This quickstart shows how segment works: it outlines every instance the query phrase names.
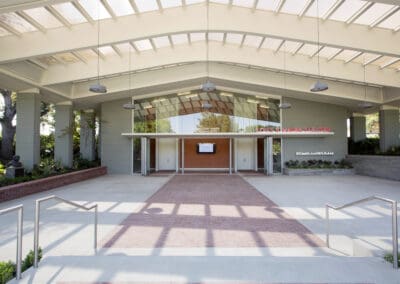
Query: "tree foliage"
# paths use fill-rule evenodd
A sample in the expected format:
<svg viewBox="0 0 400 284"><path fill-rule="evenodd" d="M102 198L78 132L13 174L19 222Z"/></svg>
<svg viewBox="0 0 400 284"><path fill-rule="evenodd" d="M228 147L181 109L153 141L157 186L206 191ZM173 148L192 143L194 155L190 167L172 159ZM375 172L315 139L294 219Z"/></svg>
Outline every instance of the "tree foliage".
<svg viewBox="0 0 400 284"><path fill-rule="evenodd" d="M219 132L230 132L232 131L231 126L231 121L228 115L217 115L214 113L207 112L203 112L202 114L202 118L200 119L198 124L197 127L199 131L209 128L219 128Z"/></svg>

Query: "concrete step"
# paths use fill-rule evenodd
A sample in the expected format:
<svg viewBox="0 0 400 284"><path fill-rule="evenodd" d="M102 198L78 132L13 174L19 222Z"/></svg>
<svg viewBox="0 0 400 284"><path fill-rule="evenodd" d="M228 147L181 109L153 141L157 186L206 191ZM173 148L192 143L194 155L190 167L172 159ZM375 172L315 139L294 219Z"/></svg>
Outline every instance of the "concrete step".
<svg viewBox="0 0 400 284"><path fill-rule="evenodd" d="M400 272L380 258L367 257L321 256L186 256L135 256L114 252L94 256L86 255L62 256L47 256L41 261L38 269L31 269L25 272L20 283L128 283L219 283L279 283L378 283L391 284L400 283Z"/></svg>

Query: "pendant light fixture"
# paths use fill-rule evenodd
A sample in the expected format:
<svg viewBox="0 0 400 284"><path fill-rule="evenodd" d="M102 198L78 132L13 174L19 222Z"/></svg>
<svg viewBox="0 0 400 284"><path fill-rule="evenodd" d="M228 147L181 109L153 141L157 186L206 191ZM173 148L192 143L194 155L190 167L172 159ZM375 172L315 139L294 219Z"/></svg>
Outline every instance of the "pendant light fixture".
<svg viewBox="0 0 400 284"><path fill-rule="evenodd" d="M132 47L133 46L129 45L129 60L128 77L128 89L129 95L132 101L132 92L131 75L131 51ZM123 105L123 107L124 109L133 110L135 109L135 105L131 102Z"/></svg>
<svg viewBox="0 0 400 284"><path fill-rule="evenodd" d="M100 43L100 39L99 41L100 35L100 2L98 2L97 10L98 10L97 32L97 82L94 84L90 86L89 91L93 92L94 93L107 93L107 89L106 86L102 85L100 82L100 49L99 51Z"/></svg>
<svg viewBox="0 0 400 284"><path fill-rule="evenodd" d="M364 101L362 102L358 105L360 108L367 109L371 108L374 106L369 102L367 102L367 91L366 74L366 57L364 53L364 61L363 65L364 75Z"/></svg>
<svg viewBox="0 0 400 284"><path fill-rule="evenodd" d="M316 17L317 21L317 50L318 70L318 75L319 79L321 77L320 70L320 27L319 8L319 0L317 0L316 3L317 13ZM328 86L326 83L322 82L318 79L316 83L313 85L311 87L310 91L313 92L319 92L323 91L328 90Z"/></svg>
<svg viewBox="0 0 400 284"><path fill-rule="evenodd" d="M284 69L283 76L283 84L284 92L286 93L287 90L286 85L286 40L284 43L284 48L283 65L283 71ZM283 102L283 97L280 104L279 103L279 108L282 109L287 109L291 108L291 104L286 102L287 103Z"/></svg>
<svg viewBox="0 0 400 284"><path fill-rule="evenodd" d="M201 90L208 93L216 90L216 85L212 82L210 81L209 76L209 1L206 1L207 9L206 15L207 19L206 41L206 68L207 78L205 83L201 86Z"/></svg>

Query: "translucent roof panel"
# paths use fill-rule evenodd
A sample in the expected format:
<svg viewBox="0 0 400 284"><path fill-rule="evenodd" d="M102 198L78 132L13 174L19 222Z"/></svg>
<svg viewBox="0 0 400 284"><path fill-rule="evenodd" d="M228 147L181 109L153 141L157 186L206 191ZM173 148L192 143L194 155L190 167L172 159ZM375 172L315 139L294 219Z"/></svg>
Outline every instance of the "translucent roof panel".
<svg viewBox="0 0 400 284"><path fill-rule="evenodd" d="M320 53L319 53L321 57L329 58L337 54L338 54L338 52L342 49L330 47L324 47L321 51L320 49Z"/></svg>
<svg viewBox="0 0 400 284"><path fill-rule="evenodd" d="M366 1L354 0L347 0L331 15L330 19L341 21L345 21L349 19L351 17L361 8L365 5Z"/></svg>
<svg viewBox="0 0 400 284"><path fill-rule="evenodd" d="M280 0L259 0L257 4L257 9L268 10L275 10L278 5L279 1Z"/></svg>
<svg viewBox="0 0 400 284"><path fill-rule="evenodd" d="M378 57L379 55L380 57L380 55L372 53L363 53L362 55L354 59L353 62L363 64L366 62L370 62L369 61L374 59Z"/></svg>
<svg viewBox="0 0 400 284"><path fill-rule="evenodd" d="M281 10L281 12L285 13L294 14L300 14L300 13L306 5L307 0L286 0Z"/></svg>
<svg viewBox="0 0 400 284"><path fill-rule="evenodd" d="M307 16L316 17L317 15L317 2L318 2L318 13L319 17L323 17L328 11L336 2L336 0L325 0L323 1L314 1L314 2L309 9L305 15Z"/></svg>
<svg viewBox="0 0 400 284"><path fill-rule="evenodd" d="M173 34L175 35L171 35L172 40L174 44L186 44L188 43L188 39L187 34Z"/></svg>
<svg viewBox="0 0 400 284"><path fill-rule="evenodd" d="M72 24L77 24L81 23L86 22L86 20L80 12L69 2L58 4L52 6L61 14Z"/></svg>
<svg viewBox="0 0 400 284"><path fill-rule="evenodd" d="M390 29L395 29L400 26L400 13L398 10L398 12L394 14L394 15L390 17L386 20L382 22L382 23L378 25L378 27Z"/></svg>
<svg viewBox="0 0 400 284"><path fill-rule="evenodd" d="M129 0L107 0L107 1L117 16L123 16L135 13L130 3L129 4Z"/></svg>
<svg viewBox="0 0 400 284"><path fill-rule="evenodd" d="M243 38L243 34L235 33L227 33L226 40L227 43L234 44L239 44L241 43Z"/></svg>
<svg viewBox="0 0 400 284"><path fill-rule="evenodd" d="M381 68L387 67L385 68L394 68L393 64L398 63L399 59L400 58L394 57L384 57L384 60L380 65Z"/></svg>
<svg viewBox="0 0 400 284"><path fill-rule="evenodd" d="M80 54L84 57L90 60L91 59L97 59L97 55L94 51L90 49L86 49L86 50L79 51Z"/></svg>
<svg viewBox="0 0 400 284"><path fill-rule="evenodd" d="M158 10L159 8L157 4L156 0L135 0L136 4L138 8L139 12L145 12Z"/></svg>
<svg viewBox="0 0 400 284"><path fill-rule="evenodd" d="M224 34L222 33L211 32L209 33L208 34L208 39L211 41L218 41L222 42L223 40Z"/></svg>
<svg viewBox="0 0 400 284"><path fill-rule="evenodd" d="M305 55L310 56L314 55L317 51L318 50L318 46L317 45L309 44L305 44L299 51L298 53L301 54Z"/></svg>
<svg viewBox="0 0 400 284"><path fill-rule="evenodd" d="M293 53L294 52L299 48L302 43L294 41L286 41L283 47L283 48L287 50L285 51L288 52Z"/></svg>
<svg viewBox="0 0 400 284"><path fill-rule="evenodd" d="M204 41L205 39L205 33L192 33L190 34L191 40L192 42L199 41Z"/></svg>
<svg viewBox="0 0 400 284"><path fill-rule="evenodd" d="M335 57L335 59L346 61L361 53L359 51L349 50L343 50L342 52ZM360 57L362 57L361 55Z"/></svg>
<svg viewBox="0 0 400 284"><path fill-rule="evenodd" d="M188 5L193 4L204 2L204 0L186 0L186 4Z"/></svg>
<svg viewBox="0 0 400 284"><path fill-rule="evenodd" d="M100 19L104 19L109 18L111 17L103 5L99 0L79 0L78 2L80 3L92 18L96 20Z"/></svg>
<svg viewBox="0 0 400 284"><path fill-rule="evenodd" d="M63 26L63 24L59 21L48 11L44 8L43 7L39 7L33 9L25 10L26 13L43 26L47 28L53 28Z"/></svg>
<svg viewBox="0 0 400 284"><path fill-rule="evenodd" d="M121 52L125 53L127 53L132 49L133 49L129 43L120 43L122 44L117 44L115 45L117 49L118 48Z"/></svg>
<svg viewBox="0 0 400 284"><path fill-rule="evenodd" d="M50 65L48 66L59 64L59 61L53 57L51 56L47 56L49 57L42 57L38 59L39 61L40 62L46 65Z"/></svg>
<svg viewBox="0 0 400 284"><path fill-rule="evenodd" d="M358 18L354 23L368 25L372 23L377 19L379 18L392 8L393 8L393 5L389 5L380 3L376 3Z"/></svg>
<svg viewBox="0 0 400 284"><path fill-rule="evenodd" d="M233 5L239 6L246 7L250 8L253 7L254 4L254 0L233 0Z"/></svg>
<svg viewBox="0 0 400 284"><path fill-rule="evenodd" d="M182 6L182 1L180 0L161 0L161 4L163 8L168 8Z"/></svg>
<svg viewBox="0 0 400 284"><path fill-rule="evenodd" d="M266 38L262 46L262 48L265 48L275 50L279 47L282 42L282 40L280 39L270 38Z"/></svg>
<svg viewBox="0 0 400 284"><path fill-rule="evenodd" d="M139 51L142 51L154 49L153 48L150 42L150 40L146 39L145 39L143 40L134 41L134 45L136 46Z"/></svg>
<svg viewBox="0 0 400 284"><path fill-rule="evenodd" d="M99 48L100 52L104 54L105 55L114 55L116 54L114 50L111 46L104 46Z"/></svg>
<svg viewBox="0 0 400 284"><path fill-rule="evenodd" d="M6 13L4 14L0 14L0 20L16 30L20 32L27 32L34 31L37 29L34 27L22 18L17 15L18 14L12 13Z"/></svg>
<svg viewBox="0 0 400 284"><path fill-rule="evenodd" d="M390 61L394 58L393 57L385 56L382 57L372 63L374 65L381 66Z"/></svg>
<svg viewBox="0 0 400 284"><path fill-rule="evenodd" d="M170 44L169 40L167 36L160 36L162 37L157 37L153 38L153 41L156 47L159 48L170 46Z"/></svg>
<svg viewBox="0 0 400 284"><path fill-rule="evenodd" d="M261 36L247 35L245 39L243 44L247 46L256 47L257 49L261 43L263 38Z"/></svg>
<svg viewBox="0 0 400 284"><path fill-rule="evenodd" d="M62 54L58 54L54 55L54 57L62 62L68 63L69 64L79 62L80 60L72 54L70 53L60 53Z"/></svg>
<svg viewBox="0 0 400 284"><path fill-rule="evenodd" d="M224 4L228 4L229 2L229 0L210 0L210 2L219 3Z"/></svg>

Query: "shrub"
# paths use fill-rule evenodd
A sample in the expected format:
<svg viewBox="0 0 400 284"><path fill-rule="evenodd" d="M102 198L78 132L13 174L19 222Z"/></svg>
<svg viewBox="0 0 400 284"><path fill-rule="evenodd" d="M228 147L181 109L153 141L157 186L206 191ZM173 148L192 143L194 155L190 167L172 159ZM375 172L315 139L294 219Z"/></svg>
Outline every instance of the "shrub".
<svg viewBox="0 0 400 284"><path fill-rule="evenodd" d="M79 170L91 168L96 167L100 165L100 161L98 160L96 160L90 161L81 157L78 158L74 160L73 168Z"/></svg>
<svg viewBox="0 0 400 284"><path fill-rule="evenodd" d="M34 262L34 251L32 250L30 250L28 254L27 254L25 258L22 262L21 267L21 271L23 272L27 270L28 269L33 266ZM38 261L40 261L42 257L42 250L39 246L38 253Z"/></svg>
<svg viewBox="0 0 400 284"><path fill-rule="evenodd" d="M10 261L6 262L0 262L0 284L4 284L6 283L15 277L16 272L16 268L15 264Z"/></svg>
<svg viewBox="0 0 400 284"><path fill-rule="evenodd" d="M325 169L323 168L330 169L345 169L352 168L351 164L345 160L337 161L333 162L328 160L317 160L313 159L315 160L300 161L296 160L290 160L285 163L286 168L299 169Z"/></svg>
<svg viewBox="0 0 400 284"><path fill-rule="evenodd" d="M394 259L393 258L393 254L391 253L389 253L385 255L384 258L387 262L389 262L393 264ZM398 264L400 267L400 252L398 255Z"/></svg>

